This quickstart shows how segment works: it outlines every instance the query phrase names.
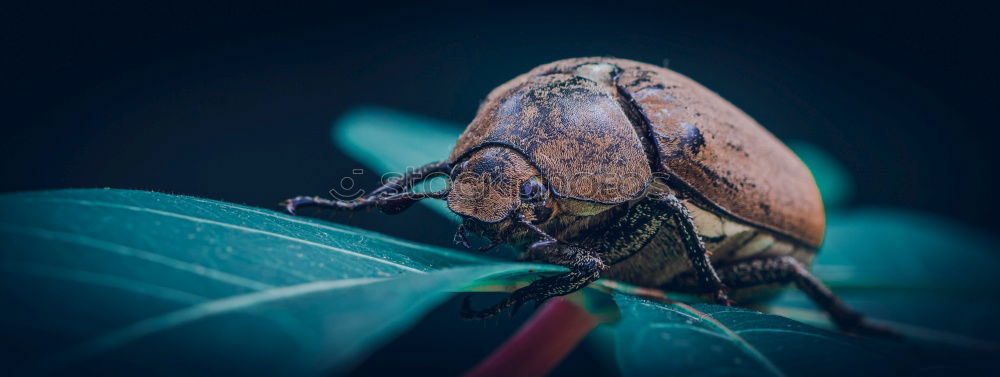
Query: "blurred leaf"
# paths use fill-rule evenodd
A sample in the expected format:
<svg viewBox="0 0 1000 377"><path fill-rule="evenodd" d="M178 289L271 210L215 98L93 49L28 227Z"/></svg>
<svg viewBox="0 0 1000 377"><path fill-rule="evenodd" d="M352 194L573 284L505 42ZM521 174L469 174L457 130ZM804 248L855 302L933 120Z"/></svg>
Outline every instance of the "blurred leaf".
<svg viewBox="0 0 1000 377"><path fill-rule="evenodd" d="M315 375L346 370L372 350L411 325L451 291L461 289L482 278L515 280L529 271L553 271L556 267L498 263L489 259L389 238L379 234L244 206L189 197L129 190L65 190L1 195L0 234L4 247L0 261L0 326L3 366L32 374L43 372L100 375L125 374L203 375Z"/></svg>
<svg viewBox="0 0 1000 377"><path fill-rule="evenodd" d="M800 140L790 140L785 142L809 168L812 173L821 194L825 206L828 210L844 206L851 198L855 190L853 181L849 173L834 157L814 144Z"/></svg>
<svg viewBox="0 0 1000 377"><path fill-rule="evenodd" d="M375 174L382 175L388 173L401 174L411 169L428 163L447 159L462 129L459 125L448 123L388 109L375 107L362 107L352 109L337 120L332 128L331 133L334 144L348 155L375 170ZM457 221L457 217L447 207L445 202L436 200L424 200L419 203L428 206L447 218ZM433 183L437 187L444 187L443 179Z"/></svg>
<svg viewBox="0 0 1000 377"><path fill-rule="evenodd" d="M994 267L1000 260L997 238L953 221L909 210L880 208L863 208L833 213L828 217L827 236L818 259L820 266L817 271L829 284L846 287L869 287L919 289L950 291L961 288L982 290L999 281Z"/></svg>
<svg viewBox="0 0 1000 377"><path fill-rule="evenodd" d="M895 209L866 208L832 213L828 219L827 237L813 268L814 272L843 299L859 310L876 318L888 319L899 324L914 325L912 335L920 335L959 344L974 343L978 340L1000 341L1000 328L994 320L1000 313L1000 296L995 289L1000 282L996 269L1000 264L996 237L948 220L910 211ZM802 313L787 308L812 309L812 305L805 296L793 289L771 304L782 314ZM810 320L797 315L797 319ZM946 331L954 334L936 333Z"/></svg>
<svg viewBox="0 0 1000 377"><path fill-rule="evenodd" d="M813 144L803 141L789 141L789 145L812 170L827 207L827 235L821 251L813 266L814 273L854 307L877 318L891 318L896 326L903 326L912 335L964 345L983 345L982 340L1000 341L1000 328L990 320L1000 313L1000 295L993 289L1000 281L995 269L1000 263L997 238L973 228L942 218L904 209L876 208L842 209L855 189L847 170L829 154ZM813 310L813 304L800 292L788 289L782 298L772 303L778 312L815 323L822 323L822 315Z"/></svg>
<svg viewBox="0 0 1000 377"><path fill-rule="evenodd" d="M334 125L331 135L336 146L355 158L368 164L382 172L401 172L410 167L420 166L430 162L446 160L463 128L458 125L384 108L374 107L360 107L351 110L341 116Z"/></svg>

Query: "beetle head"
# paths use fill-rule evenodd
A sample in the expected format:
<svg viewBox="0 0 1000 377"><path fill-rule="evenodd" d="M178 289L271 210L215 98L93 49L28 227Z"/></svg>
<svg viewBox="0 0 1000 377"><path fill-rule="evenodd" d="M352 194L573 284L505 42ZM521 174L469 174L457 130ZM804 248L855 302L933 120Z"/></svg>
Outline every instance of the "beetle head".
<svg viewBox="0 0 1000 377"><path fill-rule="evenodd" d="M469 230L496 240L503 239L509 243L515 243L522 238L529 232L522 226L516 226L523 222L540 223L549 219L553 213L555 204L551 197L550 191L539 171L520 153L505 147L495 146L477 150L461 161L456 162L451 173L451 185L447 200L449 209L463 217L463 223Z"/></svg>

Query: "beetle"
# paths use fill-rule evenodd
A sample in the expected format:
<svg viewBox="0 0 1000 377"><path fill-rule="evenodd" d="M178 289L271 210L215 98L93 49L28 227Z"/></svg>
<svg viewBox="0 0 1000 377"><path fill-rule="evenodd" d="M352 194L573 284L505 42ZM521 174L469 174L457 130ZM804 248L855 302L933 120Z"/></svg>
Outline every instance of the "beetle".
<svg viewBox="0 0 1000 377"><path fill-rule="evenodd" d="M847 332L889 334L848 307L807 270L824 238L825 216L820 194L809 170L792 151L740 109L688 77L665 68L624 59L593 57L566 59L542 65L491 91L445 161L428 164L393 180L355 200L339 200L302 196L282 202L290 213L303 206L324 206L344 211L376 207L389 215L401 212L422 198L445 199L449 209L462 218L454 240L467 247L466 231L481 235L493 241L484 250L505 242L522 251L523 259L564 265L570 272L539 279L485 310L473 310L466 299L463 316L482 319L529 302L571 293L602 277L637 285L706 295L723 306L745 301L766 288L794 283ZM414 192L412 186L434 175L448 175L449 187L438 192Z"/></svg>

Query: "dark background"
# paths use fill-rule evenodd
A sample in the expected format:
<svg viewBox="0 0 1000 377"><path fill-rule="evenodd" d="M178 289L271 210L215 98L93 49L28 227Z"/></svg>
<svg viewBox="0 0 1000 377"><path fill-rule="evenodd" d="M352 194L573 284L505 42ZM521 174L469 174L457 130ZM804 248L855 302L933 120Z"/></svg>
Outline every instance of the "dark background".
<svg viewBox="0 0 1000 377"><path fill-rule="evenodd" d="M572 56L609 55L655 63L668 59L670 67L703 83L745 110L782 139L805 139L823 147L845 164L857 181L854 203L902 206L939 213L977 227L990 228L998 224L993 185L1000 35L995 26L995 11L951 2L931 6L874 4L815 7L789 4L715 5L615 3L543 5L538 3L479 5L471 9L461 3L399 6L373 1L374 7L330 3L320 7L188 4L51 4L6 6L3 25L4 111L2 191L87 187L138 188L193 195L274 208L278 201L292 194L323 193L358 165L333 148L328 137L329 123L346 109L359 104L377 104L466 124L489 89L537 65ZM444 228L413 232L401 229L407 221L364 215L342 220L434 243ZM418 218L427 212L422 208L407 216Z"/></svg>
<svg viewBox="0 0 1000 377"><path fill-rule="evenodd" d="M330 122L354 105L381 105L463 124L471 120L479 102L491 88L537 65L570 56L609 55L654 63L669 59L669 67L701 82L742 108L781 138L806 140L821 146L845 164L857 183L852 205L900 206L933 212L988 231L999 224L993 186L1000 35L996 28L996 10L947 2L922 7L918 2L827 6L752 3L739 6L620 2L556 5L499 3L396 6L376 1L370 9L333 2L320 7L190 4L67 4L5 5L1 23L4 131L0 144L4 156L0 191L90 187L136 188L193 195L271 208L290 195L324 193L359 164L335 149L328 138ZM452 321L458 301L452 301L419 327L374 356L359 373L399 372L403 366L431 368L442 375L463 371L505 337L524 318L482 326ZM421 221L431 212L420 206L391 219L374 214L320 216L424 242L447 245L453 228L446 221ZM556 372L568 375L602 370L584 350ZM455 364L433 364L435 352L455 351ZM444 351L429 344L450 344L450 351Z"/></svg>

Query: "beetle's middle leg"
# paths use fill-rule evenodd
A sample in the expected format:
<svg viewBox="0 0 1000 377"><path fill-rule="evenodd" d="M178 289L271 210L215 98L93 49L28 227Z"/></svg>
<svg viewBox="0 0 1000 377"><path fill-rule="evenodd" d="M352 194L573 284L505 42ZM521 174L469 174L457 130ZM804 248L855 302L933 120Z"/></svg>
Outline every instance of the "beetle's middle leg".
<svg viewBox="0 0 1000 377"><path fill-rule="evenodd" d="M727 296L727 287L720 278L711 263L709 254L696 230L693 218L688 210L681 201L671 194L656 194L647 201L654 204L661 213L666 214L675 225L680 236L686 255L692 266L697 284L706 292L712 294L715 302L724 305L730 305L734 304Z"/></svg>
<svg viewBox="0 0 1000 377"><path fill-rule="evenodd" d="M657 193L636 204L603 234L593 241L608 265L617 263L642 249L661 231L663 222L670 221L674 223L682 241L686 256L691 263L698 283L705 291L711 293L718 304L731 305L725 286L717 274L709 258L709 254L696 230L691 214L685 206L673 194Z"/></svg>

